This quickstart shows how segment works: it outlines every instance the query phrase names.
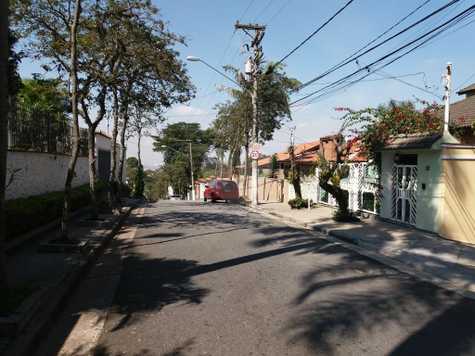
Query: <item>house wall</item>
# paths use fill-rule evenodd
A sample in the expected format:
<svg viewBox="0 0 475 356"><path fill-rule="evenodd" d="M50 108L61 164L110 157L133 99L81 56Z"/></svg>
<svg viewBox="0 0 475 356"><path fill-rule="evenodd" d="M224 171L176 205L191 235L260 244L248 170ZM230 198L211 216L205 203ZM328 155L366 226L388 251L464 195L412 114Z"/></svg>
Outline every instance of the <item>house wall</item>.
<svg viewBox="0 0 475 356"><path fill-rule="evenodd" d="M434 232L439 231L439 222L441 219L441 207L443 196L443 183L440 159L440 150L416 150L386 151L382 152L382 168L381 183L383 188L381 193L381 215L383 218L392 219L392 208L393 200L392 193L394 156L397 154L418 154L417 173L417 189L416 193L417 201L416 227L422 229ZM425 184L425 189L422 188Z"/></svg>
<svg viewBox="0 0 475 356"><path fill-rule="evenodd" d="M7 156L7 176L16 171L12 184L6 189L6 200L37 195L49 192L62 190L64 187L67 169L70 157L66 155L57 155L45 153L12 151L8 151ZM76 166L76 174L73 180L73 186L76 186L88 183L89 179L88 174L88 161L87 157L79 157Z"/></svg>
<svg viewBox="0 0 475 356"><path fill-rule="evenodd" d="M442 154L443 176L445 187L442 212L440 223L440 235L457 241L475 244L475 150L470 148L456 149L444 149Z"/></svg>
<svg viewBox="0 0 475 356"><path fill-rule="evenodd" d="M12 184L6 189L6 200L37 195L49 192L63 190L70 156L64 155L25 151L8 151L7 156L7 179L12 172L16 172ZM88 157L78 157L73 182L73 187L89 183L88 168ZM110 152L110 139L98 134L96 137L96 157L99 150ZM120 148L117 157L120 158ZM95 166L98 167L99 163L98 161ZM124 182L125 180L125 168L124 170Z"/></svg>

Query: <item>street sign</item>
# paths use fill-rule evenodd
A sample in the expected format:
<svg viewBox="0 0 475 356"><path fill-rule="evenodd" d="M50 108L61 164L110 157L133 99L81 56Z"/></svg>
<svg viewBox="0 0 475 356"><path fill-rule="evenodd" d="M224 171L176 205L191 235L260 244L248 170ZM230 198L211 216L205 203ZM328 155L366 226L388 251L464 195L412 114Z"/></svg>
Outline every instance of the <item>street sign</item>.
<svg viewBox="0 0 475 356"><path fill-rule="evenodd" d="M252 150L250 153L250 158L254 160L257 160L258 159L260 155L259 151L255 150Z"/></svg>

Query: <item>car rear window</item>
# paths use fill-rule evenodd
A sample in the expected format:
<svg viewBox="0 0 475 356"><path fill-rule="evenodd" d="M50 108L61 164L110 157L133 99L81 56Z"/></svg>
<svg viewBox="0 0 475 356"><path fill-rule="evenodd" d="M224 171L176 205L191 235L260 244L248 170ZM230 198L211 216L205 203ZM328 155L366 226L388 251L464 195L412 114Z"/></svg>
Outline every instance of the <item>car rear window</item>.
<svg viewBox="0 0 475 356"><path fill-rule="evenodd" d="M235 190L236 188L236 183L232 181L222 181L223 190L226 192L230 192Z"/></svg>

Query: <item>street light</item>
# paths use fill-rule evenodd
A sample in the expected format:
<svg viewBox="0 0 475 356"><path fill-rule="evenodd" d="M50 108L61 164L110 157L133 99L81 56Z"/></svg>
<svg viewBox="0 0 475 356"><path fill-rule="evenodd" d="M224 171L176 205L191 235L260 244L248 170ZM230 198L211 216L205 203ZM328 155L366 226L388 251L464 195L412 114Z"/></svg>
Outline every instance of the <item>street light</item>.
<svg viewBox="0 0 475 356"><path fill-rule="evenodd" d="M239 83L227 75L208 63L199 57L193 56L187 56L186 59L191 62L200 62L204 64L214 71L236 84L236 85L241 86Z"/></svg>
<svg viewBox="0 0 475 356"><path fill-rule="evenodd" d="M191 184L192 190L191 188L192 201L195 201L195 193L194 180L193 167L192 148L192 144L191 140L176 140L174 141L181 142L188 142L189 144L189 152L190 164ZM161 148L168 149L170 149L176 152L181 153L183 153L169 146L165 145L161 145Z"/></svg>

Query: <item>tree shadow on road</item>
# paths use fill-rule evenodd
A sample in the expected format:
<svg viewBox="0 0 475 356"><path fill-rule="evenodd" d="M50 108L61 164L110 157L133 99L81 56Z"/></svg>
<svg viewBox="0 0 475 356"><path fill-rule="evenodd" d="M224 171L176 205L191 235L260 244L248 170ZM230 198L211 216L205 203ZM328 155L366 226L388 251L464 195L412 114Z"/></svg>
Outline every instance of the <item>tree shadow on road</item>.
<svg viewBox="0 0 475 356"><path fill-rule="evenodd" d="M113 322L110 328L110 332L114 332L130 325L138 321L144 312L158 311L167 305L180 302L184 303L199 304L209 292L208 290L197 286L191 280L190 270L197 266L197 261L180 259L148 258L134 252L128 255L124 262L124 270L119 288L111 312Z"/></svg>

